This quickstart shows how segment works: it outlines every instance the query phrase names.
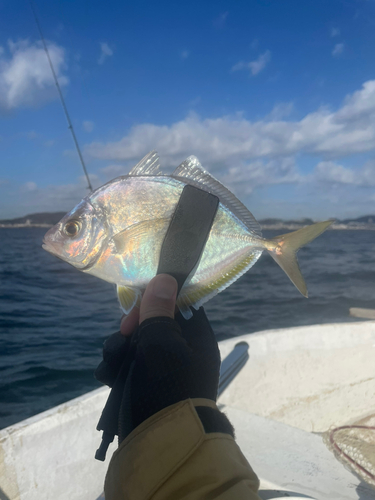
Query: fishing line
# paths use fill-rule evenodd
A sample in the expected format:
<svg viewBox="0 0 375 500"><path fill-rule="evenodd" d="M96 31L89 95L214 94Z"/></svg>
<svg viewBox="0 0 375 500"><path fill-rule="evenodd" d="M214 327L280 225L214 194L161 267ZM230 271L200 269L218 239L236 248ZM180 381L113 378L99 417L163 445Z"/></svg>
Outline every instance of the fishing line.
<svg viewBox="0 0 375 500"><path fill-rule="evenodd" d="M93 190L86 167L84 161L78 142L68 111L56 74L43 33L41 27L34 5L32 0L29 1L33 14L40 36L51 70L60 99L63 108L68 124L68 128L71 132L76 149L83 169L85 174L90 192Z"/></svg>

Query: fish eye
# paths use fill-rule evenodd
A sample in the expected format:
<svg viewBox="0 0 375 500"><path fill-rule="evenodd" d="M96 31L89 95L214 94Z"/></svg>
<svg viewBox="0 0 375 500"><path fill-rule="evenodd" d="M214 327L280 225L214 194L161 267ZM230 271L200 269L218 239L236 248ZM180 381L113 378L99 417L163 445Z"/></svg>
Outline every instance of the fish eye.
<svg viewBox="0 0 375 500"><path fill-rule="evenodd" d="M63 229L65 234L70 237L72 237L76 236L79 232L81 228L81 224L79 221L75 220L69 220L65 225Z"/></svg>

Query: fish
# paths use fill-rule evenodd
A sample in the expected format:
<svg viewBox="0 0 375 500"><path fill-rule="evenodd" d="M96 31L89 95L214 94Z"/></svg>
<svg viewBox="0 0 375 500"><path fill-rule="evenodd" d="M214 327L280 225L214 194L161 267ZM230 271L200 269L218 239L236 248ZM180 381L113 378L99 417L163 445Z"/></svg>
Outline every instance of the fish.
<svg viewBox="0 0 375 500"><path fill-rule="evenodd" d="M176 304L185 319L192 317L191 307L197 309L233 283L256 263L263 252L267 251L286 274L303 296L308 297L307 288L296 257L297 251L325 231L333 221L319 222L295 231L269 239L263 238L259 224L251 213L233 193L204 169L195 156L190 156L178 166L170 176L161 172L158 153L152 150L126 175L115 178L92 192L46 233L43 242L44 249L79 270L116 285L120 307L126 315L139 304L144 290L157 271L162 244L183 189L188 184L216 195L220 201L206 243L195 271L186 280L178 295Z"/></svg>

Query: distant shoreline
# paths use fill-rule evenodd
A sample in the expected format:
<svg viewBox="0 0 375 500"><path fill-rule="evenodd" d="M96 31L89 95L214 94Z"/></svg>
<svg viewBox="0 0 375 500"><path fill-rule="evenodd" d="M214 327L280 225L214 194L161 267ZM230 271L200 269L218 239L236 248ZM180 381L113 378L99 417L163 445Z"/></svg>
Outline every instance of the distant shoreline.
<svg viewBox="0 0 375 500"><path fill-rule="evenodd" d="M375 230L375 224L345 224L339 223L337 224L332 224L327 230ZM262 230L279 230L283 229L292 230L297 230L312 224L290 224L286 223L274 224L264 224L264 225L260 223Z"/></svg>
<svg viewBox="0 0 375 500"><path fill-rule="evenodd" d="M0 219L0 228L50 228L59 222L62 218L66 216L66 212L44 212L40 213L36 213L13 219ZM277 230L281 231L285 230L289 231L301 229L316 222L310 218L293 219L263 218L258 221L262 229L267 230ZM337 217L329 228L330 230L375 230L375 214L370 215L366 215L356 218L339 219Z"/></svg>
<svg viewBox="0 0 375 500"><path fill-rule="evenodd" d="M45 224L42 223L38 224L0 224L0 228L31 228L29 227L36 228L48 228L53 227L53 224Z"/></svg>
<svg viewBox="0 0 375 500"><path fill-rule="evenodd" d="M334 224L327 229L332 230L375 230L375 224L357 223L345 224L340 223ZM298 230L310 224L295 224L297 223L290 224L286 223L268 224L264 224L260 223L262 230ZM48 228L53 227L53 224L43 223L20 223L16 224L0 224L0 229L3 228Z"/></svg>

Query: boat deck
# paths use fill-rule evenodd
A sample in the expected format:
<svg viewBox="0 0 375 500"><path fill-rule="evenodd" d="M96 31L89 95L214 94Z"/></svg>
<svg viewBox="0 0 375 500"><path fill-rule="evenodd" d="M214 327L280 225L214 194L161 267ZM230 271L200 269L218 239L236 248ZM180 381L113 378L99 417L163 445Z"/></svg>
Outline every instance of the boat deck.
<svg viewBox="0 0 375 500"><path fill-rule="evenodd" d="M348 424L372 426L375 413L375 321L332 325L319 325L261 332L232 339L219 343L223 360L239 342L248 342L250 358L220 396L218 403L234 425L239 445L261 480L260 497L265 500L283 497L340 500L374 500L375 489L363 480L353 468L338 461L323 439L331 429ZM108 388L102 388L0 431L0 499L6 500L95 500L101 496L107 464L94 460L95 451L100 441L100 435L95 429L101 411L108 395ZM114 451L116 445L112 444L108 456Z"/></svg>

